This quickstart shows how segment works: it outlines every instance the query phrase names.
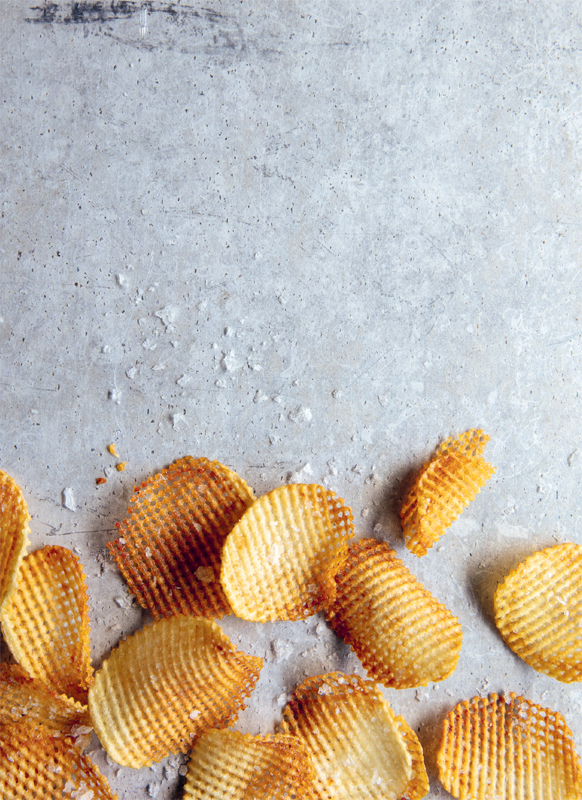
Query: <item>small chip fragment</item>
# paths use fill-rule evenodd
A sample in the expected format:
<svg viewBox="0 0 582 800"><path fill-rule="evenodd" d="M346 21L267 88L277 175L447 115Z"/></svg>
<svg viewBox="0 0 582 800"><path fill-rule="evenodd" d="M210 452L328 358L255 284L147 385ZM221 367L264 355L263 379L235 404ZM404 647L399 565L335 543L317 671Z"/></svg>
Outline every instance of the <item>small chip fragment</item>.
<svg viewBox="0 0 582 800"><path fill-rule="evenodd" d="M15 659L32 676L44 682L52 689L84 704L87 700L87 691L93 679L90 652L90 626L87 588L84 574L79 558L66 548L59 546L47 546L27 556L21 564L16 590L6 605L2 619L2 628L5 639Z"/></svg>
<svg viewBox="0 0 582 800"><path fill-rule="evenodd" d="M124 461L117 464L116 467L117 471L125 471L127 463L128 462Z"/></svg>
<svg viewBox="0 0 582 800"><path fill-rule="evenodd" d="M568 683L582 681L582 546L574 543L565 543L548 548L531 555L507 576L497 589L494 599L496 624L507 645L531 667L560 681Z"/></svg>
<svg viewBox="0 0 582 800"><path fill-rule="evenodd" d="M441 444L434 454L423 466L404 502L400 515L407 548L420 557L428 551L477 494L497 470L481 456L485 446L490 437L473 428L456 438L451 437Z"/></svg>
<svg viewBox="0 0 582 800"><path fill-rule="evenodd" d="M100 477L96 479L96 484L101 485L107 483L107 479L103 477Z"/></svg>
<svg viewBox="0 0 582 800"><path fill-rule="evenodd" d="M486 698L477 697L459 704L448 714L443 723L441 740L437 756L439 778L447 791L460 800L471 800L478 798L495 798L499 800L517 800L522 797L531 800L579 800L582 796L582 773L571 732L560 713L548 710L512 693L505 697L493 694Z"/></svg>
<svg viewBox="0 0 582 800"><path fill-rule="evenodd" d="M116 446L115 443L113 443L107 446L109 447L107 448L110 454L116 457L118 456L118 454L116 450Z"/></svg>
<svg viewBox="0 0 582 800"><path fill-rule="evenodd" d="M2 727L0 739L0 796L6 800L66 800L116 800L116 796L111 790L107 781L92 762L75 744L74 739L40 725L21 723Z"/></svg>
<svg viewBox="0 0 582 800"><path fill-rule="evenodd" d="M365 797L369 800L419 800L427 794L429 787L421 746L416 735L401 716L396 716L375 683L355 675L346 675L336 672L308 679L296 689L284 713L280 731L297 737L303 741L311 757L315 770L315 797L319 800L352 800Z"/></svg>
<svg viewBox="0 0 582 800"><path fill-rule="evenodd" d="M82 727L90 726L90 718L86 707L52 690L40 680L30 677L20 665L3 663L0 666L0 726L23 722L32 722L43 725L51 730L59 731L70 734Z"/></svg>
<svg viewBox="0 0 582 800"><path fill-rule="evenodd" d="M127 519L117 524L121 537L107 544L131 591L141 606L148 609L156 619L179 614L220 618L231 611L219 581L222 547L229 532L254 500L252 489L234 472L218 462L200 458L184 457L140 485L132 498ZM205 570L203 579L198 577L200 568Z"/></svg>
<svg viewBox="0 0 582 800"><path fill-rule="evenodd" d="M121 765L136 768L148 766L172 753L187 752L200 734L210 727L222 727L235 720L258 680L262 659L237 651L215 621L185 616L177 616L157 621L120 643L96 674L95 681L89 692L89 709L94 728L109 756Z"/></svg>
<svg viewBox="0 0 582 800"><path fill-rule="evenodd" d="M353 535L353 514L347 505L333 492L319 485L292 484L279 487L260 498L243 516L228 536L223 551L221 581L234 612L243 619L261 622L276 620L301 620L319 611L333 601L336 591L334 575L346 559L348 541Z"/></svg>
<svg viewBox="0 0 582 800"><path fill-rule="evenodd" d="M440 681L450 676L456 667L462 645L462 633L458 619L419 582L386 543L370 539L362 539L350 544L346 562L336 577L338 591L335 603L328 612L329 622L333 630L353 648L369 675L386 686L401 689L428 685L428 681Z"/></svg>
<svg viewBox="0 0 582 800"><path fill-rule="evenodd" d="M6 473L0 469L0 615L5 604L14 590L16 585L18 570L28 545L30 529L28 523L30 516L26 502L20 489L13 479Z"/></svg>
<svg viewBox="0 0 582 800"><path fill-rule="evenodd" d="M295 737L282 735L266 736L252 736L234 731L213 729L208 731L199 738L192 751L184 791L184 800L207 800L211 798L227 798L231 800L289 800L292 796L298 800L311 800L315 775L310 758L303 743Z"/></svg>

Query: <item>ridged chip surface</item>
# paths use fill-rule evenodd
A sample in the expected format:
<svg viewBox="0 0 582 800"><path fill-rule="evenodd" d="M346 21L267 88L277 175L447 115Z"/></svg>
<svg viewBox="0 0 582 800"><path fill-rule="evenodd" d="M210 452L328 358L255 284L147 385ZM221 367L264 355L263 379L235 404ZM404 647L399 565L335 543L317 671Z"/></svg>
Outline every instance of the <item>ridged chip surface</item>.
<svg viewBox="0 0 582 800"><path fill-rule="evenodd" d="M30 516L26 502L19 487L8 474L0 469L0 614L5 603L15 589L19 566L26 552L30 530L28 524Z"/></svg>
<svg viewBox="0 0 582 800"><path fill-rule="evenodd" d="M330 624L334 631L353 648L369 675L386 686L401 689L427 685L429 681L440 681L450 676L456 667L461 649L462 633L458 619L419 582L386 543L370 539L361 539L350 545L346 562L336 577L338 590L335 602L328 614Z"/></svg>
<svg viewBox="0 0 582 800"><path fill-rule="evenodd" d="M109 756L120 764L136 768L148 766L172 753L187 752L198 736L210 727L224 727L235 720L258 680L262 659L237 651L215 621L183 616L179 616L157 621L119 644L96 674L95 681L89 693L89 709L94 728Z"/></svg>
<svg viewBox="0 0 582 800"><path fill-rule="evenodd" d="M546 709L512 693L507 697L492 695L488 698L475 698L457 705L444 720L441 741L437 757L439 777L446 790L461 800L579 800L582 796L582 775L571 732L560 714Z"/></svg>
<svg viewBox="0 0 582 800"><path fill-rule="evenodd" d="M77 735L91 724L87 708L69 698L59 695L39 680L30 677L22 667L16 664L1 663L0 668L0 726L24 722L31 722L42 724L49 729Z"/></svg>
<svg viewBox="0 0 582 800"><path fill-rule="evenodd" d="M255 499L252 489L234 472L218 462L202 458L184 457L140 485L132 498L127 519L117 525L122 536L108 545L130 589L142 607L147 608L156 619L182 614L219 619L231 610L220 583L221 553L226 536Z"/></svg>
<svg viewBox="0 0 582 800"><path fill-rule="evenodd" d="M29 674L45 683L52 689L82 703L87 703L87 690L93 679L90 650L90 627L88 598L85 577L80 561L70 550L59 546L47 546L28 555L22 562L15 591L5 606L2 622L4 637L15 659Z"/></svg>
<svg viewBox="0 0 582 800"><path fill-rule="evenodd" d="M21 723L2 727L0 738L0 796L5 800L116 800L116 796L111 790L107 781L88 757L83 755L73 739L39 725Z"/></svg>
<svg viewBox="0 0 582 800"><path fill-rule="evenodd" d="M551 547L530 556L508 575L498 588L495 595L495 620L499 631L510 648L533 668L563 682L573 682L582 681L582 546L570 542Z"/></svg>
<svg viewBox="0 0 582 800"><path fill-rule="evenodd" d="M315 793L318 800L418 800L426 795L429 787L421 747L417 737L402 717L395 715L376 684L354 675L343 675L337 672L308 679L297 688L284 712L281 732L299 737L303 741L311 757L316 772Z"/></svg>
<svg viewBox="0 0 582 800"><path fill-rule="evenodd" d="M479 492L496 469L484 460L482 453L489 438L480 430L470 430L456 438L450 436L423 466L401 509L401 521L407 548L420 557L428 551Z"/></svg>
<svg viewBox="0 0 582 800"><path fill-rule="evenodd" d="M279 487L258 499L237 524L227 538L223 552L221 582L235 614L243 619L261 622L276 620L299 620L317 612L333 601L336 592L334 575L345 560L348 540L353 534L353 517L351 511L335 493L319 485L294 484Z"/></svg>
<svg viewBox="0 0 582 800"><path fill-rule="evenodd" d="M315 773L308 754L302 742L295 737L282 735L268 736L253 736L232 731L214 729L202 735L192 750L184 792L184 800L290 800L291 796L299 800L313 800L313 784Z"/></svg>

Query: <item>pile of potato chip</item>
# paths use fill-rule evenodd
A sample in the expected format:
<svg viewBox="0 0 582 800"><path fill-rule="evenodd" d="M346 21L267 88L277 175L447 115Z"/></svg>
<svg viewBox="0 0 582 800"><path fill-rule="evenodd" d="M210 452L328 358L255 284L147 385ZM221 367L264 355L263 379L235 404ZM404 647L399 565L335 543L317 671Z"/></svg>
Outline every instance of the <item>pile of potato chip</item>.
<svg viewBox="0 0 582 800"><path fill-rule="evenodd" d="M0 664L0 793L2 797L96 800L114 797L104 777L82 752L93 729L114 762L138 769L177 753L191 753L183 798L350 800L421 800L429 788L420 741L402 717L395 715L379 687L411 688L446 679L456 668L463 638L458 619L415 578L386 543L370 539L354 540L353 514L342 498L321 485L283 485L259 498L236 473L214 460L186 457L136 487L125 521L118 523L119 537L108 545L133 595L154 616L154 622L121 642L94 674L91 666L87 588L79 558L63 547L46 547L26 556L29 517L22 494L10 477L0 471L0 616L3 633L17 664ZM444 721L438 760L439 775L445 787L458 798L582 798L580 767L568 729L561 717L512 695L506 698L477 698L454 709ZM332 629L350 645L361 660L369 679L336 673L311 677L297 687L283 714L280 733L254 737L229 730L258 681L263 660L237 650L215 621L230 613L249 621L300 620L323 610ZM582 612L582 548L571 545L532 557L506 579L496 598L497 623L505 640L528 664L562 680L582 680L579 635ZM481 456L488 437L477 429L447 440L422 468L403 505L402 522L407 548L423 556L495 471ZM557 577L550 603L541 588L544 569Z"/></svg>

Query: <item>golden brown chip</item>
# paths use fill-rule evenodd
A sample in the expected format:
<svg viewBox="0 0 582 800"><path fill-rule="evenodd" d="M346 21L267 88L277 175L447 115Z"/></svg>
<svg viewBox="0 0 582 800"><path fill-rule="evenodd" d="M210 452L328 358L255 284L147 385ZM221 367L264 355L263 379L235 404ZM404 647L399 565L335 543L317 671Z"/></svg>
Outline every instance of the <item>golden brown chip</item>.
<svg viewBox="0 0 582 800"><path fill-rule="evenodd" d="M579 800L582 796L582 774L571 733L562 716L512 693L506 698L494 694L485 699L477 697L459 704L445 717L437 760L439 777L447 791L460 800L473 800L491 798L499 800Z"/></svg>
<svg viewBox="0 0 582 800"><path fill-rule="evenodd" d="M136 600L157 619L179 614L219 618L231 612L220 583L221 552L226 536L254 500L253 491L236 473L216 461L211 462L204 458L184 457L140 485L132 498L127 519L117 525L122 536L108 545Z"/></svg>
<svg viewBox="0 0 582 800"><path fill-rule="evenodd" d="M489 437L480 430L470 430L456 438L450 436L423 466L401 509L401 520L407 548L418 556L425 555L430 547L439 539L495 472L495 468L484 460L481 454Z"/></svg>
<svg viewBox="0 0 582 800"><path fill-rule="evenodd" d="M315 791L318 800L398 800L402 798L418 800L426 795L429 787L421 747L416 736L402 717L396 716L375 683L352 675L336 673L310 678L297 688L284 712L281 732L296 736L303 741L311 757L316 772Z"/></svg>
<svg viewBox="0 0 582 800"><path fill-rule="evenodd" d="M459 622L410 572L386 543L364 538L352 543L349 548L347 561L336 577L338 591L335 603L328 612L330 624L334 631L353 648L370 676L387 686L400 689L426 685L430 681L440 681L450 676L456 667L462 645L462 634Z"/></svg>
<svg viewBox="0 0 582 800"><path fill-rule="evenodd" d="M237 651L215 621L183 616L158 621L122 642L111 654L97 673L89 694L89 708L94 728L109 756L122 765L137 768L151 764L172 753L187 752L200 734L210 727L223 727L235 720L258 680L262 659Z"/></svg>
<svg viewBox="0 0 582 800"><path fill-rule="evenodd" d="M76 747L72 738L31 722L4 726L1 730L0 741L0 796L5 800L81 800L116 800L116 796L111 790L107 781L92 762Z"/></svg>
<svg viewBox="0 0 582 800"><path fill-rule="evenodd" d="M3 611L4 605L14 590L16 585L18 570L27 548L30 530L28 523L30 516L26 502L19 487L8 474L0 469L0 615Z"/></svg>
<svg viewBox="0 0 582 800"><path fill-rule="evenodd" d="M58 546L47 546L27 556L21 565L16 589L5 607L2 623L4 637L16 660L31 676L39 679L55 691L84 703L87 699L87 690L93 679L93 669L91 665L89 609L85 576L79 559L68 549Z"/></svg>
<svg viewBox="0 0 582 800"><path fill-rule="evenodd" d="M582 546L570 542L548 548L529 557L507 576L495 593L495 618L497 626L509 647L527 663L535 669L561 681L569 683L582 680Z"/></svg>
<svg viewBox="0 0 582 800"><path fill-rule="evenodd" d="M39 680L29 676L22 667L16 664L2 663L0 667L0 726L23 722L31 722L43 725L51 730L60 731L76 736L87 732L91 723L87 708L69 698L59 695Z"/></svg>
<svg viewBox="0 0 582 800"><path fill-rule="evenodd" d="M228 536L223 551L221 581L234 613L243 619L261 622L273 620L299 620L319 611L334 599L336 590L334 576L346 557L348 540L353 534L353 517L351 511L335 493L318 485L293 484L279 487L257 500L247 511Z"/></svg>
<svg viewBox="0 0 582 800"><path fill-rule="evenodd" d="M309 756L302 742L295 737L282 735L268 736L253 736L232 731L215 729L208 731L199 738L192 750L183 798L190 800L207 800L211 798L227 798L231 800L289 800L292 796L298 800L313 799L313 784L315 773Z"/></svg>

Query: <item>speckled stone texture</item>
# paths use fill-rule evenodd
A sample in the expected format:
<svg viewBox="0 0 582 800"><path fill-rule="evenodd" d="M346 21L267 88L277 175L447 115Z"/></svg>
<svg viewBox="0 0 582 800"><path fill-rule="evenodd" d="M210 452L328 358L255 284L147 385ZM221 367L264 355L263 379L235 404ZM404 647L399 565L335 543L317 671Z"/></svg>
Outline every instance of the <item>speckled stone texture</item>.
<svg viewBox="0 0 582 800"><path fill-rule="evenodd" d="M440 722L457 702L488 691L513 691L563 714L582 752L581 690L536 673L508 649L493 625L492 596L498 581L526 555L558 541L582 542L579 486L582 473L580 228L582 13L575 2L351 2L344 0L217 0L208 6L187 2L5 2L1 11L0 179L2 190L0 326L0 466L20 484L30 507L32 547L57 543L77 550L88 574L95 666L124 634L140 628L149 617L134 604L105 548L126 513L133 486L183 455L206 456L234 468L259 495L289 480L323 483L344 498L354 511L357 535L386 539L417 577L462 621L464 641L458 669L449 680L422 690L385 691L390 703L419 732L435 800L448 797L436 778L435 755ZM397 513L410 478L443 437L479 426L492 436L486 454L498 472L429 555L420 560L405 550ZM271 732L290 693L304 677L335 669L362 672L358 661L317 616L301 623L248 624L229 617L220 623L239 648L268 658L259 685L237 727L254 734ZM109 765L95 740L91 750L121 800L177 798L180 761L137 772ZM106 450L115 441L119 458Z"/></svg>

